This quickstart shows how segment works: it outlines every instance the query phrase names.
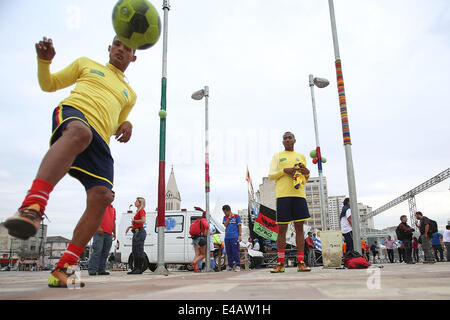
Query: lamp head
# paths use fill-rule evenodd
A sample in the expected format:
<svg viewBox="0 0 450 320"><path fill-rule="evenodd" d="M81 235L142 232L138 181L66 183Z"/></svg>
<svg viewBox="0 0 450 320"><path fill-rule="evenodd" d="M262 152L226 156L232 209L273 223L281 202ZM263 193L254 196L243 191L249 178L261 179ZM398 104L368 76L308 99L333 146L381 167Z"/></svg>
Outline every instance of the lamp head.
<svg viewBox="0 0 450 320"><path fill-rule="evenodd" d="M327 79L323 78L317 78L317 77L313 79L314 84L319 88L324 88L328 86L329 85L329 81Z"/></svg>
<svg viewBox="0 0 450 320"><path fill-rule="evenodd" d="M203 89L199 90L195 92L191 95L191 98L195 100L201 100L205 95L205 91L206 90Z"/></svg>

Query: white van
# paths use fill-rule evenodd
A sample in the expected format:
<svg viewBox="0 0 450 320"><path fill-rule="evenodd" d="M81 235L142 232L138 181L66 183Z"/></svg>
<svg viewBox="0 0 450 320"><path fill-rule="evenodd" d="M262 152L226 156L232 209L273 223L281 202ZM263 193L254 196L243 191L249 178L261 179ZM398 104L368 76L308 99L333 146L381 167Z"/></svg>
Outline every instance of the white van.
<svg viewBox="0 0 450 320"><path fill-rule="evenodd" d="M164 244L165 242L165 249L164 256L166 264L184 264L186 266L192 262L195 254L189 230L191 223L202 216L202 212L198 211L167 211L165 214L165 222L166 226ZM147 212L144 228L147 234L144 246L144 250L146 257L144 260L144 270L148 268L153 272L157 266L157 212ZM122 263L127 263L131 267L133 263L132 248L132 237L133 235L131 231L125 234L126 228L131 225L131 221L136 213L129 211L126 213L122 213L117 234L117 238L119 242L119 247L116 251L120 253ZM211 221L216 228L217 233L219 233L223 242L224 228L221 222L220 224L211 217Z"/></svg>

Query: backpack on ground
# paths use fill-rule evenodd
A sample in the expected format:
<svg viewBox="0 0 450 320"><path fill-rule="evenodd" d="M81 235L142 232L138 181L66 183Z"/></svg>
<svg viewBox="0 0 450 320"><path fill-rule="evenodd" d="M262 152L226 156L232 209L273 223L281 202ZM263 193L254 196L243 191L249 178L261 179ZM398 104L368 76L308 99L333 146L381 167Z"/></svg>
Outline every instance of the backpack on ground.
<svg viewBox="0 0 450 320"><path fill-rule="evenodd" d="M370 263L356 251L348 251L344 256L344 266L349 269L364 269L369 267Z"/></svg>
<svg viewBox="0 0 450 320"><path fill-rule="evenodd" d="M189 232L191 236L195 236L199 235L202 231L202 225L201 218L200 218L198 219L197 219L192 223L190 227Z"/></svg>

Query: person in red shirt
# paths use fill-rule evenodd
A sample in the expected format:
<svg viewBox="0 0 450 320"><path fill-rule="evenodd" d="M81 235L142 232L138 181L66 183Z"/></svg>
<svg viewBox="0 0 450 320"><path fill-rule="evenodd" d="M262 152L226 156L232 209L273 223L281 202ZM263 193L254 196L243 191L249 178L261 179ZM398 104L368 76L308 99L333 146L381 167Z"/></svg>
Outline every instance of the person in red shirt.
<svg viewBox="0 0 450 320"><path fill-rule="evenodd" d="M194 270L194 272L202 272L199 268L199 262L206 258L206 254L207 250L206 246L207 242L206 238L209 227L208 222L206 218L206 211L198 207L194 207L197 211L202 211L202 217L198 219L199 221L198 230L198 234L192 235L192 243L194 248L195 254L193 262L192 261L191 266ZM194 226L195 220L193 224Z"/></svg>
<svg viewBox="0 0 450 320"><path fill-rule="evenodd" d="M97 231L93 236L92 249L88 265L88 274L92 276L99 275L110 275L106 270L106 261L110 250L112 245L113 240L115 240L116 236L115 226L116 214L114 207L110 204L107 208L104 215L100 226ZM114 200L115 195L114 191L112 191Z"/></svg>
<svg viewBox="0 0 450 320"><path fill-rule="evenodd" d="M308 251L308 264L311 268L312 267L314 266L315 258L315 247L314 242L312 236L312 232L308 232L308 235L306 239L306 243Z"/></svg>
<svg viewBox="0 0 450 320"><path fill-rule="evenodd" d="M134 261L132 270L126 274L142 274L144 270L142 267L144 262L145 256L144 249L144 245L146 237L146 232L144 228L144 224L146 221L145 203L145 199L141 197L138 197L135 202L135 205L137 209L136 213L134 217L131 221L132 225L127 228L125 234L131 229L133 233L132 244L132 254Z"/></svg>

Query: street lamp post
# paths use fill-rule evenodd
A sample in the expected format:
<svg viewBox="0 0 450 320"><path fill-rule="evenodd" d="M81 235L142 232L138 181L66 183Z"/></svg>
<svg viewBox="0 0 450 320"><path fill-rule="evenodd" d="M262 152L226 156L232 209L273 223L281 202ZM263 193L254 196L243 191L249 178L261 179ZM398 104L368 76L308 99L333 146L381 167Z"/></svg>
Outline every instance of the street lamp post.
<svg viewBox="0 0 450 320"><path fill-rule="evenodd" d="M319 137L317 120L316 107L314 92L314 84L319 88L324 88L329 85L329 81L327 79L319 78L315 78L310 73L309 78L309 84L311 92L312 103L315 133L316 147L317 160L319 177L320 189L320 196L321 216L322 230L327 230L327 222L326 215L325 198L322 173L322 160L320 147L319 142Z"/></svg>
<svg viewBox="0 0 450 320"><path fill-rule="evenodd" d="M160 131L159 154L159 167L158 190L158 204L157 227L158 233L157 266L155 273L161 275L168 275L168 271L165 266L164 261L164 256L165 210L165 163L166 141L166 118L167 114L166 110L167 106L166 94L167 88L167 53L168 31L168 12L170 9L169 0L164 0L163 3L164 18L163 29L163 46L162 69L162 79L161 86L162 84L161 97L161 108L159 112L160 120Z"/></svg>
<svg viewBox="0 0 450 320"><path fill-rule="evenodd" d="M208 107L209 91L209 87L205 85L204 89L194 92L191 97L195 100L201 100L205 96L205 194L206 216L208 226L211 226L210 219L210 206L209 202L210 184L209 161L209 120ZM205 268L205 272L211 272L210 257L209 251L210 245L210 227L209 227L207 231L206 247Z"/></svg>
<svg viewBox="0 0 450 320"><path fill-rule="evenodd" d="M344 85L341 61L340 57L335 15L333 0L328 0L329 4L330 17L335 58L335 62L340 109L343 135L344 144L346 159L347 177L352 218L353 245L355 250L361 254L361 236L359 212L357 202L356 187L352 155L350 132Z"/></svg>

